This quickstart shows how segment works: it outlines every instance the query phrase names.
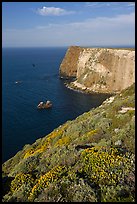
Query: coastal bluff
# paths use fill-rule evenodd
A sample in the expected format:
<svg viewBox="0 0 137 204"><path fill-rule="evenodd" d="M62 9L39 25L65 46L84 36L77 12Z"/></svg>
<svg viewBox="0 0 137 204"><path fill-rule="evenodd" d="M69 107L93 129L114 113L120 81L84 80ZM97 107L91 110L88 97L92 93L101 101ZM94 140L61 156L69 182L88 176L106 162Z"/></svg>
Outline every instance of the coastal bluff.
<svg viewBox="0 0 137 204"><path fill-rule="evenodd" d="M37 139L33 144L27 144L11 158L2 164L2 202L83 202L99 203L104 202L135 202L135 82L130 86L130 79L123 80L120 78L122 87L124 82L128 87L116 94L106 99L101 105L86 112L72 120L69 120L59 126L47 135ZM92 59L87 55L83 58L85 48L79 48L75 53L75 47L70 47L62 63L60 71L60 76L64 78L74 78L69 85L73 83L78 84L82 90L85 85L85 92L88 88L84 82L88 76L92 77L90 66L94 61L95 55L92 55ZM104 69L108 69L111 75L115 73L115 76L134 78L134 67L131 75L132 59L128 61L128 57L135 54L130 49L125 56L125 65L112 64L118 60L108 61L109 55L104 54ZM94 67L93 76L97 71L99 77L103 76L107 78L107 73L102 71L101 64ZM109 49L109 52L114 51L118 52L121 50ZM124 63L124 60L121 56L120 61ZM121 55L127 50L122 50ZM99 54L96 53L98 62ZM101 54L98 50L106 50L104 49L96 49ZM113 57L117 59L117 57L110 54ZM116 78L111 78L114 80L119 80ZM120 74L119 68L123 74ZM114 90L112 86L110 91ZM69 56L71 59L69 62ZM95 48L93 53L95 53Z"/></svg>
<svg viewBox="0 0 137 204"><path fill-rule="evenodd" d="M117 94L108 98L98 107L82 114L72 121L70 120L56 128L52 132L45 136L36 140L33 144L27 144L13 157L2 164L2 202L92 202L135 202L135 84L134 84Z"/></svg>
<svg viewBox="0 0 137 204"><path fill-rule="evenodd" d="M74 78L75 80L68 85L68 87L85 91L89 92L112 93L117 93L133 84L135 81L135 53L134 49L116 48L85 48L76 46L69 47L63 60L60 66L59 74L61 78L65 78L69 79Z"/></svg>

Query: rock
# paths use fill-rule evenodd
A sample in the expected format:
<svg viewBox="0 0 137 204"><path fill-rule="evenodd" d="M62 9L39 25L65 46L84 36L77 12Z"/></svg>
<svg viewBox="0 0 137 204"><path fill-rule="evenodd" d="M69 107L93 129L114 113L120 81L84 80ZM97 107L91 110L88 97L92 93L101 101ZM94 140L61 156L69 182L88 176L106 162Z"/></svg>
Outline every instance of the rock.
<svg viewBox="0 0 137 204"><path fill-rule="evenodd" d="M119 111L117 112L120 113L125 113L129 110L135 110L135 108L131 107L121 107L123 108Z"/></svg>
<svg viewBox="0 0 137 204"><path fill-rule="evenodd" d="M62 78L75 77L76 77L77 71L77 63L80 53L82 49L83 48L76 46L71 46L67 51L65 56L60 66L60 75Z"/></svg>
<svg viewBox="0 0 137 204"><path fill-rule="evenodd" d="M85 149L94 147L94 146L90 144L87 144L83 145L78 145L74 148L78 151L82 149Z"/></svg>
<svg viewBox="0 0 137 204"><path fill-rule="evenodd" d="M119 131L119 128L115 128L114 131L116 133L120 132Z"/></svg>
<svg viewBox="0 0 137 204"><path fill-rule="evenodd" d="M42 102L39 103L37 107L39 109L45 109L53 107L52 106L52 105L51 101L47 101L46 103Z"/></svg>
<svg viewBox="0 0 137 204"><path fill-rule="evenodd" d="M120 140L116 141L114 144L117 146L121 146L122 145L122 141Z"/></svg>
<svg viewBox="0 0 137 204"><path fill-rule="evenodd" d="M128 87L135 82L135 50L120 49L94 48L86 48L75 46L71 46L67 51L65 56L60 66L60 77L76 77L75 89L77 86L85 91L87 89L95 92L106 93L116 93ZM84 90L83 87L87 87Z"/></svg>

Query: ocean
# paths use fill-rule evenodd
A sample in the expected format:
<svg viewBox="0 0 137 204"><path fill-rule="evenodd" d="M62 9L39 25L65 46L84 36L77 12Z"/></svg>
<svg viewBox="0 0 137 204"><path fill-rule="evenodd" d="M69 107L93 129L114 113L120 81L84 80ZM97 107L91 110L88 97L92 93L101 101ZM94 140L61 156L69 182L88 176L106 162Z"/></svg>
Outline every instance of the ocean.
<svg viewBox="0 0 137 204"><path fill-rule="evenodd" d="M2 51L2 162L6 161L22 149L25 144L31 144L36 141L36 139L40 138L48 134L60 125L69 120L75 119L76 117L85 112L100 105L109 95L103 94L87 94L74 91L65 87L64 81L59 78L59 68L67 50L67 48L3 48ZM50 109L40 110L37 109L38 102L50 100L54 106Z"/></svg>

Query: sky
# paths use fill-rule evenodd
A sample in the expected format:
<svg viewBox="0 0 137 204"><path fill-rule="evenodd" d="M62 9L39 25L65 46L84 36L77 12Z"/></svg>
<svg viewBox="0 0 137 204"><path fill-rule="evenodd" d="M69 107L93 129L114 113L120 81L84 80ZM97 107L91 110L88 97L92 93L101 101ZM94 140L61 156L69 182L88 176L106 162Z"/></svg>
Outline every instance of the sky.
<svg viewBox="0 0 137 204"><path fill-rule="evenodd" d="M134 46L135 42L135 2L128 2L2 2L2 47L58 47L75 45L76 46L92 46Z"/></svg>

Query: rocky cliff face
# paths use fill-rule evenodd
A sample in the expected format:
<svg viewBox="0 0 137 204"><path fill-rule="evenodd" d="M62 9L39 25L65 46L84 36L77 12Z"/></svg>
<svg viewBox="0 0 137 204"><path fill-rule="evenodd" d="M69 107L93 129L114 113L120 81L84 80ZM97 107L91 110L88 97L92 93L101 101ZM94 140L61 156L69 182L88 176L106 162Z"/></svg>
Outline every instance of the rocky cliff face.
<svg viewBox="0 0 137 204"><path fill-rule="evenodd" d="M118 92L126 88L135 82L135 51L127 49L117 49L95 48L84 48L72 46L68 50L61 64L60 69L60 75L63 77L76 77L76 81L70 84L71 87L85 90L89 92L91 91L98 92Z"/></svg>
<svg viewBox="0 0 137 204"><path fill-rule="evenodd" d="M77 67L78 61L82 48L74 46L71 46L67 51L67 52L60 66L60 75L64 78L72 77L76 77L77 71Z"/></svg>

